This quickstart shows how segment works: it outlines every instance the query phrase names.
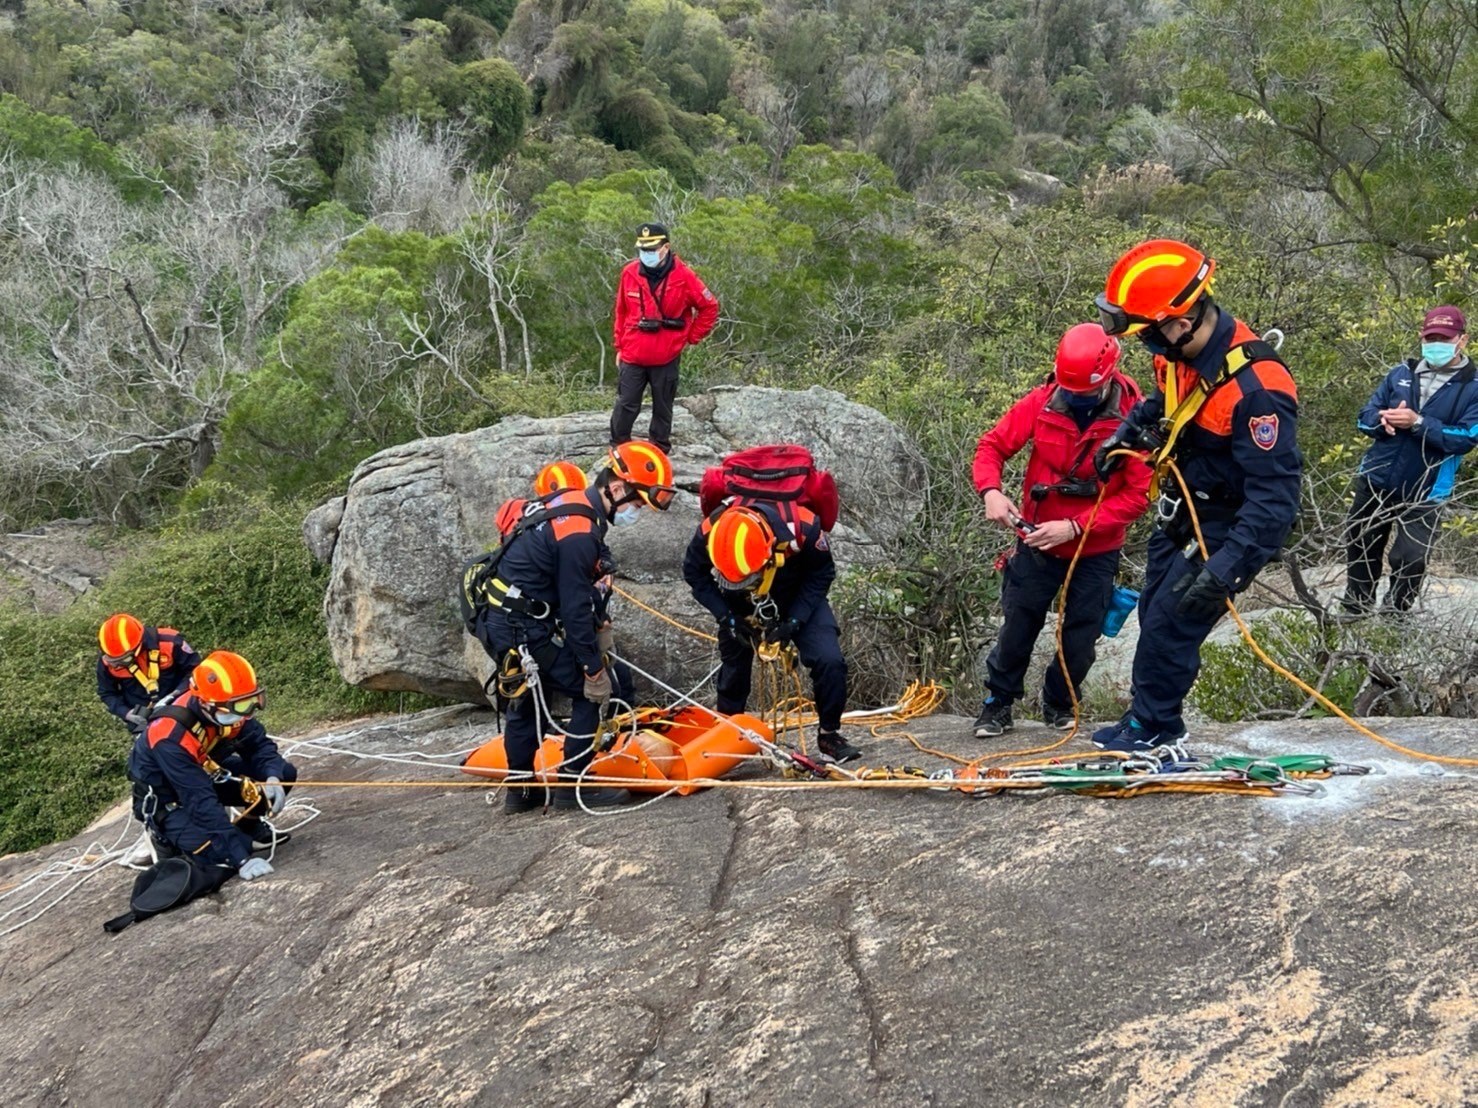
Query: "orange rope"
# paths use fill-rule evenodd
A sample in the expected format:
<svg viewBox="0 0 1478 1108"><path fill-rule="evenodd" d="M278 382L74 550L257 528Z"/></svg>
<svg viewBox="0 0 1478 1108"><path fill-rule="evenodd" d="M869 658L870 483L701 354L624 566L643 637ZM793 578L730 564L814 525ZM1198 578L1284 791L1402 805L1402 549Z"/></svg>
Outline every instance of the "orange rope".
<svg viewBox="0 0 1478 1108"><path fill-rule="evenodd" d="M613 591L640 609L668 624L692 636L714 643L718 641L715 636L688 626L648 605L627 591L618 586L612 585Z"/></svg>

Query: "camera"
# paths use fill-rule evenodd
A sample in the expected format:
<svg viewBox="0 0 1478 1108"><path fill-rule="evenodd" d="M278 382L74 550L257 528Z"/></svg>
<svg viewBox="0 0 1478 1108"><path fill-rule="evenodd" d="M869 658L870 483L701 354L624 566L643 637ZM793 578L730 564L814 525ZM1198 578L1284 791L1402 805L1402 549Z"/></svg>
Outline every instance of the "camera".
<svg viewBox="0 0 1478 1108"><path fill-rule="evenodd" d="M671 330L684 330L687 325L686 319L674 317L664 317L661 321L661 326L666 329Z"/></svg>
<svg viewBox="0 0 1478 1108"><path fill-rule="evenodd" d="M654 333L660 330L662 326L662 321L657 319L647 318L642 318L637 321L636 326L639 331L646 333Z"/></svg>
<svg viewBox="0 0 1478 1108"><path fill-rule="evenodd" d="M1096 498L1098 494L1098 484L1096 480L1085 478L1060 482L1053 484L1035 484L1030 491L1030 495L1033 500L1040 502L1054 492L1066 497L1073 497L1089 499Z"/></svg>

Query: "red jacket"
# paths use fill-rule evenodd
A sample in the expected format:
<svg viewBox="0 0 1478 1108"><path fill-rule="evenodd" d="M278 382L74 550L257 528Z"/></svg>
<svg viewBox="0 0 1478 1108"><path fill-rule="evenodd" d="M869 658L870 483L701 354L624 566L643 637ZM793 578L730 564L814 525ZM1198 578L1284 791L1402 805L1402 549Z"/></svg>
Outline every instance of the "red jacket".
<svg viewBox="0 0 1478 1108"><path fill-rule="evenodd" d="M720 307L717 299L691 268L673 254L669 271L658 283L655 294L649 281L640 271L640 262L634 259L625 266L619 278L614 308L614 345L618 358L625 363L642 366L664 365L676 359L687 345L696 345L712 331L718 320ZM659 321L665 318L681 318L686 325L681 329L660 328L646 333L638 329L638 321L645 319Z"/></svg>
<svg viewBox="0 0 1478 1108"><path fill-rule="evenodd" d="M1042 501L1031 498L1030 490L1036 484L1051 485L1070 480L1097 481L1092 458L1101 443L1112 435L1123 418L1142 397L1139 389L1131 379L1118 373L1101 415L1082 432L1062 402L1057 385L1051 380L1028 393L1005 413L999 422L980 439L973 466L973 480L977 492L1001 487L1004 463L1030 442L1032 448L1025 468L1024 495L1019 509L1023 518L1032 523L1068 519L1087 529L1095 497L1076 497L1050 491ZM1082 550L1085 556L1122 548L1127 527L1146 510L1151 471L1143 461L1133 458L1113 474ZM1075 539L1045 551L1057 557L1072 558L1079 542Z"/></svg>

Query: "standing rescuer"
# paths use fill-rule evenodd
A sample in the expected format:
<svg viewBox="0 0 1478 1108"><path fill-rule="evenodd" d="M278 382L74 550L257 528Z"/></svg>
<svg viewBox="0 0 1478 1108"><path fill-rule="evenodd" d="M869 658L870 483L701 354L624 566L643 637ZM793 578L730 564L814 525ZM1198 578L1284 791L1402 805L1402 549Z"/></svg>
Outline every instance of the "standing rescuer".
<svg viewBox="0 0 1478 1108"><path fill-rule="evenodd" d="M98 633L99 651L96 672L98 694L107 710L125 722L135 735L143 732L153 706L168 700L184 687L200 658L180 632L172 628L147 626L129 613L115 613L101 625Z"/></svg>
<svg viewBox="0 0 1478 1108"><path fill-rule="evenodd" d="M675 495L672 464L652 442L632 441L612 447L607 463L588 487L557 492L525 515L503 537L500 547L465 566L462 586L464 619L499 668L500 698L507 701L505 745L510 773L532 782L538 745L540 710L520 671L525 652L536 666L543 692L568 695L572 707L561 778L572 782L588 765L601 710L613 693L603 642L610 629L597 628L597 612L605 610L595 588L606 571L604 537L609 525L635 523L644 508L667 510ZM555 790L554 808L622 804L627 798L624 790L586 788L578 799L570 788ZM542 808L544 790L528 785L507 788L504 807L514 813Z"/></svg>
<svg viewBox="0 0 1478 1108"><path fill-rule="evenodd" d="M1040 702L1043 722L1064 729L1075 725L1073 699L1095 658L1095 647L1112 593L1127 527L1144 512L1152 472L1138 458L1111 475L1101 501L1092 457L1142 397L1137 385L1118 371L1120 343L1093 322L1072 327L1063 335L1056 354L1053 378L1027 393L979 441L972 475L989 520L1021 535L1004 572L1000 595L1005 621L987 663L989 692L973 728L977 738L993 737L1013 729L1012 704L1021 696L1034 645L1083 539L1064 607L1062 650L1068 672L1056 658L1047 666ZM1029 446L1020 508L1000 491L1005 461Z"/></svg>
<svg viewBox="0 0 1478 1108"><path fill-rule="evenodd" d="M1182 704L1200 669L1200 646L1234 595L1248 587L1256 573L1280 551L1298 512L1303 461L1296 443L1297 395L1294 382L1273 347L1214 302L1209 292L1215 261L1183 242L1161 239L1139 244L1117 260L1097 301L1102 326L1110 335L1134 334L1154 357L1157 393L1137 406L1094 458L1103 480L1123 464L1128 449L1153 450L1157 531L1150 541L1145 585L1139 607L1141 631L1134 659L1132 708L1117 724L1094 732L1093 743L1101 749L1134 752L1175 743L1186 737ZM1208 549L1204 559L1197 545L1191 511L1192 504ZM1168 464L1176 463L1191 494L1189 505Z"/></svg>
<svg viewBox="0 0 1478 1108"><path fill-rule="evenodd" d="M1417 598L1444 504L1452 494L1461 457L1478 444L1478 380L1467 352L1466 318L1459 308L1444 305L1426 312L1421 329L1421 359L1410 359L1391 369L1358 417L1358 430L1375 440L1361 460L1347 524L1348 574L1342 608L1354 616L1372 611L1383 557L1393 529L1396 536L1389 553L1391 579L1384 606L1395 611L1408 611Z"/></svg>
<svg viewBox="0 0 1478 1108"><path fill-rule="evenodd" d="M721 665L717 681L717 710L730 715L744 711L751 690L753 661L757 642L780 647L793 644L800 661L810 672L819 722L817 743L821 753L838 762L854 761L863 753L839 732L847 695L847 665L840 646L838 624L826 597L837 572L827 536L816 513L803 505L744 498L732 500L702 522L686 551L682 573L694 596L716 619Z"/></svg>
<svg viewBox="0 0 1478 1108"><path fill-rule="evenodd" d="M650 221L639 228L636 240L638 257L623 268L618 281L614 311L614 346L618 361L617 397L609 431L612 445L628 442L648 384L652 393L652 412L648 438L670 455L673 413L682 350L707 338L719 319L720 303L694 272L672 252L666 226Z"/></svg>

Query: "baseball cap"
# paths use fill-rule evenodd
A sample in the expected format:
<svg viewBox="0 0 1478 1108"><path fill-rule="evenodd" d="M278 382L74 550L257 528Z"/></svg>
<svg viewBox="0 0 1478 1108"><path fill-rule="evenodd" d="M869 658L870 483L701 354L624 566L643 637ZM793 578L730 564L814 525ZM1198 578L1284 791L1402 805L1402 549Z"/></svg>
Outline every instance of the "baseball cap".
<svg viewBox="0 0 1478 1108"><path fill-rule="evenodd" d="M1427 312L1423 320L1420 336L1424 339L1453 340L1466 332L1466 320L1462 311L1455 306L1440 306Z"/></svg>

